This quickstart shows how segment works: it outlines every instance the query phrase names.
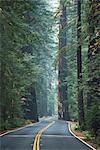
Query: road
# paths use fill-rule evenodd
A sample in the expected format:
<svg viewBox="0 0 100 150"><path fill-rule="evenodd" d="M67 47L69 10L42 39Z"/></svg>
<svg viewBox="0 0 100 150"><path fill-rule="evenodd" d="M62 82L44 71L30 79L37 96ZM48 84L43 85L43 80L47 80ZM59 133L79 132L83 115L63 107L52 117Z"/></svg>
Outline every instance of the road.
<svg viewBox="0 0 100 150"><path fill-rule="evenodd" d="M68 123L67 123L64 121L59 120L55 119L43 119L38 123L29 126L14 132L8 134L1 137L0 138L1 144L1 148L0 150L34 150L38 150L38 149L36 146L35 149L34 148L35 142L33 141L37 141L36 138L36 134L37 136L39 132L41 132L41 136L39 133L40 138L38 141L38 142L40 150L91 150L91 148L90 148L81 142L73 136L70 132L68 128ZM45 128L46 127L48 128Z"/></svg>

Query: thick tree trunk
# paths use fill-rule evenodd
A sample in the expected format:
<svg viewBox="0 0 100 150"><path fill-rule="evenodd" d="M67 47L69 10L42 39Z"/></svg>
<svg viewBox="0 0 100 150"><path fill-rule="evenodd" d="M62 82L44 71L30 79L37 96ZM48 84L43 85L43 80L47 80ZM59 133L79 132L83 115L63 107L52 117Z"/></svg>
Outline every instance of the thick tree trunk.
<svg viewBox="0 0 100 150"><path fill-rule="evenodd" d="M67 93L67 82L65 82L65 78L67 77L67 67L66 52L66 42L67 44L66 32L65 28L67 21L66 6L64 6L64 5L61 1L61 8L62 6L61 10L62 10L60 18L60 27L59 31L60 29L59 36L59 52L60 50L59 54L60 52L59 57L59 68L58 77L59 83L58 90L59 94L58 92L59 96L59 104L58 108L59 118L66 120L69 120L68 102Z"/></svg>
<svg viewBox="0 0 100 150"><path fill-rule="evenodd" d="M1 123L3 122L4 123L8 117L7 114L7 106L8 108L7 104L7 100L6 85L5 87L6 83L6 79L5 72L6 67L5 62L3 59L5 57L7 57L6 51L5 47L6 43L8 44L5 39L5 34L4 36L5 30L4 25L1 24L0 33L0 52L1 56L0 67L0 118L1 120L2 118Z"/></svg>
<svg viewBox="0 0 100 150"><path fill-rule="evenodd" d="M77 15L78 19L77 24L77 71L78 85L78 103L79 117L79 123L82 129L84 126L84 110L83 95L83 91L81 87L82 79L82 61L81 46L81 1L79 0L77 0Z"/></svg>
<svg viewBox="0 0 100 150"><path fill-rule="evenodd" d="M5 79L5 73L4 72L5 66L3 61L1 61L0 64L1 69L0 72L0 80L1 78L0 85L0 102L1 100L0 109L0 120L2 117L3 121L4 122L5 122L7 118L6 111L6 96L5 83L4 85Z"/></svg>

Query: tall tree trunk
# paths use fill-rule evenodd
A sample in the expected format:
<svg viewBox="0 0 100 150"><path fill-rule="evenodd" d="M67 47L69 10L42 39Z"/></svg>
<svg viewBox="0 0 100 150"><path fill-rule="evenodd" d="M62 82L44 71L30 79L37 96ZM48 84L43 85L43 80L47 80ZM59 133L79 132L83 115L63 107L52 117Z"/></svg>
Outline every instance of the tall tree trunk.
<svg viewBox="0 0 100 150"><path fill-rule="evenodd" d="M6 86L6 80L7 82L5 72L6 68L6 64L4 58L5 56L7 59L7 54L6 45L8 44L5 39L5 28L3 24L1 24L0 33L0 53L1 57L0 66L0 119L2 119L1 121L1 125L3 121L4 124L8 117L7 112L8 105L7 107L7 95L6 88L5 84Z"/></svg>
<svg viewBox="0 0 100 150"><path fill-rule="evenodd" d="M58 107L59 117L65 120L69 120L68 102L67 91L67 82L66 84L65 79L67 76L67 67L66 52L66 42L67 44L66 32L65 28L67 21L66 6L64 6L63 2L60 2L61 8L61 12L62 10L61 14L60 19L59 40L59 52L60 50L59 59L59 68L58 77L59 83L58 90L59 94L58 92L59 100L59 105Z"/></svg>
<svg viewBox="0 0 100 150"><path fill-rule="evenodd" d="M82 61L81 46L81 0L77 0L77 18L78 16L77 25L77 71L78 85L78 103L79 117L79 123L82 129L84 126L84 110L83 95L83 89L81 88L82 78Z"/></svg>
<svg viewBox="0 0 100 150"><path fill-rule="evenodd" d="M0 118L2 118L1 122L2 124L2 119L4 123L5 122L7 118L6 113L6 96L5 83L4 85L5 79L5 75L4 68L5 70L5 65L3 61L4 60L1 60L0 65L0 77L1 81L0 82L0 102L1 100L0 109ZM2 54L2 56L3 56L3 55Z"/></svg>

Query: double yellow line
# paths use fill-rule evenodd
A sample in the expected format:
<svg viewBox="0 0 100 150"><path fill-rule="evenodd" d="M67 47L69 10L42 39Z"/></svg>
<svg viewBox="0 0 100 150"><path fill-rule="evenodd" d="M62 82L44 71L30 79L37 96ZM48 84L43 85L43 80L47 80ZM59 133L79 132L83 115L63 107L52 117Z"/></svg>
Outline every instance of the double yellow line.
<svg viewBox="0 0 100 150"><path fill-rule="evenodd" d="M33 150L40 150L40 139L44 131L46 130L56 122L54 121L47 126L40 130L38 134L36 136L33 147Z"/></svg>

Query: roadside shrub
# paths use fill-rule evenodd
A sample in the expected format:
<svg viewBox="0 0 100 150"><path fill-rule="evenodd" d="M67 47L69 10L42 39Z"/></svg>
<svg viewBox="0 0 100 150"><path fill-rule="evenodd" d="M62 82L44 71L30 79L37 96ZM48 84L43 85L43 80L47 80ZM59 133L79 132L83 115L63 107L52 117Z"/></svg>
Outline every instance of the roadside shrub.
<svg viewBox="0 0 100 150"><path fill-rule="evenodd" d="M87 121L86 122L87 128L90 132L91 130L92 135L96 138L98 135L98 131L100 127L100 111L98 107L99 106L94 105L94 107L93 105L87 113Z"/></svg>
<svg viewBox="0 0 100 150"><path fill-rule="evenodd" d="M87 131L85 133L85 139L89 141L91 141L93 138L91 134L91 132Z"/></svg>
<svg viewBox="0 0 100 150"><path fill-rule="evenodd" d="M81 129L79 124L77 123L75 127L75 130L80 130Z"/></svg>

